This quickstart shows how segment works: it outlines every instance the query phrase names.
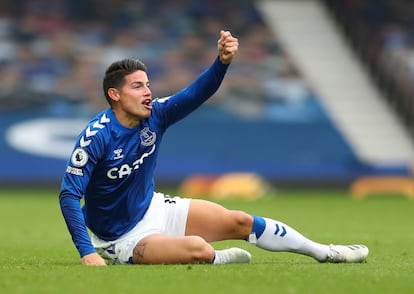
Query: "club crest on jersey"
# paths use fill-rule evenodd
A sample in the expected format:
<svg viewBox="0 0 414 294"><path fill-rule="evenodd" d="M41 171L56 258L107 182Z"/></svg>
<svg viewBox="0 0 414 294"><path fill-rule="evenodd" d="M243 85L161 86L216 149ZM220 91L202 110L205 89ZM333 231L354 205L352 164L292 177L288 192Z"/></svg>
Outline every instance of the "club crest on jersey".
<svg viewBox="0 0 414 294"><path fill-rule="evenodd" d="M140 132L140 136L141 144L145 146L150 146L154 144L156 140L156 133L152 131L147 127L144 127Z"/></svg>
<svg viewBox="0 0 414 294"><path fill-rule="evenodd" d="M82 167L87 163L88 159L88 155L86 151L82 148L76 148L71 157L71 161L74 166L77 167Z"/></svg>

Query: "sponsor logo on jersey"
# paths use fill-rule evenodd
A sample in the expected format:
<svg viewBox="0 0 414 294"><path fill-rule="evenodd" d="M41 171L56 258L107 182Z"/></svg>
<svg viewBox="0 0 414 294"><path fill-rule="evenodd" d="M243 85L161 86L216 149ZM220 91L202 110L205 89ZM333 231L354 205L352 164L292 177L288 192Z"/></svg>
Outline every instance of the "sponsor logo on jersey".
<svg viewBox="0 0 414 294"><path fill-rule="evenodd" d="M82 148L80 147L76 149L75 150L72 154L71 159L72 164L76 167L82 167L87 163L88 159L88 155L86 151Z"/></svg>
<svg viewBox="0 0 414 294"><path fill-rule="evenodd" d="M144 127L140 132L140 136L141 144L144 146L150 146L154 144L156 140L156 133L152 131L147 127Z"/></svg>
<svg viewBox="0 0 414 294"><path fill-rule="evenodd" d="M156 145L153 145L153 146L149 152L143 153L141 157L135 161L130 165L126 163L118 167L114 167L108 170L107 172L107 176L108 178L113 180L117 179L121 179L125 177L130 175L134 170L138 170L139 169L141 165L143 165L145 158L149 157L152 153L153 154L156 148Z"/></svg>

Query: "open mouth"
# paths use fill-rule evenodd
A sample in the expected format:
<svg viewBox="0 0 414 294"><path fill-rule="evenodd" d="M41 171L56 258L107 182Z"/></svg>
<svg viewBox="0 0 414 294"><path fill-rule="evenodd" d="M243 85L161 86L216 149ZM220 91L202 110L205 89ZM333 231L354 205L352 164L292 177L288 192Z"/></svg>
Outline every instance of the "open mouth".
<svg viewBox="0 0 414 294"><path fill-rule="evenodd" d="M147 106L146 107L146 108L151 109L152 107L152 99L146 99L143 101L143 105Z"/></svg>

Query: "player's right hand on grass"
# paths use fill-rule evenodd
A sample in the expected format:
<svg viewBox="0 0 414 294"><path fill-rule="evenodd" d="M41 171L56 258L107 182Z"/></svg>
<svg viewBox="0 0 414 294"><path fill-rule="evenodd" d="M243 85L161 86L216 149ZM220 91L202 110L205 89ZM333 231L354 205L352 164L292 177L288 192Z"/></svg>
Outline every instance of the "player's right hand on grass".
<svg viewBox="0 0 414 294"><path fill-rule="evenodd" d="M106 262L105 261L99 254L95 253L91 253L82 257L81 260L82 265L91 266L106 266Z"/></svg>

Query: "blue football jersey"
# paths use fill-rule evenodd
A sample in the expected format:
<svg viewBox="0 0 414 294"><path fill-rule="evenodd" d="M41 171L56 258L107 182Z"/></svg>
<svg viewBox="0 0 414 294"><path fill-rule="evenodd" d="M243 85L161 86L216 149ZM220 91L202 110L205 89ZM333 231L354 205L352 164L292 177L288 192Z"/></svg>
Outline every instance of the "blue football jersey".
<svg viewBox="0 0 414 294"><path fill-rule="evenodd" d="M134 128L128 128L120 124L110 108L100 113L88 123L77 139L73 152L67 163L61 186L60 201L62 212L73 240L81 256L94 252L86 227L101 239L108 241L114 240L129 231L141 220L148 208L154 192L154 181L153 176L159 150L163 135L167 128L193 111L216 92L222 81L228 66L217 60L188 87L169 97L154 99L150 117L141 121L139 125ZM84 206L80 209L80 199L84 197Z"/></svg>

